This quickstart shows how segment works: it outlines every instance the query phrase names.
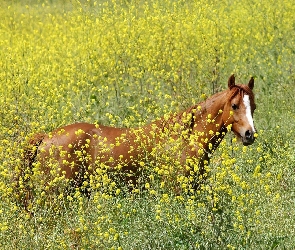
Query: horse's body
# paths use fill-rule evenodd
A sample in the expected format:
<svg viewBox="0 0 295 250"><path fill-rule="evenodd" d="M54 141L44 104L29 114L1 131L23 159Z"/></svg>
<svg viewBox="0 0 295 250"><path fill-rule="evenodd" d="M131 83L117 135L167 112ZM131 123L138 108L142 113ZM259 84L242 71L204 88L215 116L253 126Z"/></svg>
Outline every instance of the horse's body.
<svg viewBox="0 0 295 250"><path fill-rule="evenodd" d="M183 171L187 171L186 162L187 157L199 160L199 175L204 174L204 164L208 164L210 155L218 146L228 130L231 129L242 141L245 146L253 143L255 130L252 117L255 107L253 90L254 84L253 77L247 85L235 85L235 79L233 75L228 80L228 89L214 95L198 105L192 106L183 112L160 119L141 128L117 128L85 123L75 123L55 130L48 134L38 134L30 141L30 147L25 156L27 167L32 168L34 162L40 162L42 173L45 179L50 169L49 164L53 159L57 164L57 173L75 182L75 186L81 186L85 172L94 173L102 163L111 170L120 165L123 172L127 172L125 181L134 181L136 177L130 177L130 172L136 174L142 161L147 158L155 162L159 150L170 150L170 141L178 141L180 150L176 152L171 151L172 157L184 166Z"/></svg>

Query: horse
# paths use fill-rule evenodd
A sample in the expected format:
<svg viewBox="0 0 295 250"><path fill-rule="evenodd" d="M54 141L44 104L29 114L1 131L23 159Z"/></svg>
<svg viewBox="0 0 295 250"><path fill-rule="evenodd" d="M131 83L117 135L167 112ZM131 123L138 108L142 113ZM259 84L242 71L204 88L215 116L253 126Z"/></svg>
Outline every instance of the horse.
<svg viewBox="0 0 295 250"><path fill-rule="evenodd" d="M119 170L125 182L135 184L138 177L137 173L142 169L145 160L152 162L159 161L159 152L171 152L172 158L180 164L185 175L189 175L192 170L187 159L195 159L198 165L197 174L201 176L205 175L205 167L209 162L212 154L218 146L228 131L233 131L236 136L246 147L254 142L256 132L253 120L253 114L256 107L254 99L254 77L250 79L247 85L235 83L235 76L231 75L228 80L228 89L211 96L204 101L181 112L167 115L139 128L119 128L87 123L76 123L59 128L49 133L39 133L32 137L24 154L24 164L27 170L22 173L28 173L39 167L45 186L54 181L52 177L48 177L51 173L70 181L74 187L81 187L90 175L95 175L102 167L107 171ZM178 143L178 150L172 150L172 144Z"/></svg>

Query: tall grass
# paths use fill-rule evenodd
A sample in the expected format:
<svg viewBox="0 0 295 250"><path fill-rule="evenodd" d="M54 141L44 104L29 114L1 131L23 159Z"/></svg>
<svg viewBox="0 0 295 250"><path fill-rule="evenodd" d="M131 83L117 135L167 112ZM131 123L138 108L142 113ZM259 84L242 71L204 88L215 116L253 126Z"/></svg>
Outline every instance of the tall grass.
<svg viewBox="0 0 295 250"><path fill-rule="evenodd" d="M4 249L148 249L185 249L230 248L265 249L284 248L291 249L295 247L294 228L295 177L294 172L294 128L295 45L293 39L295 34L294 3L290 1L255 1L138 1L65 1L6 1L2 3L0 37L0 118L0 246ZM138 127L168 113L181 110L226 87L227 78L234 72L241 83L254 76L257 108L254 117L259 136L254 145L247 148L236 142L232 135L228 135L212 158L206 183L203 188L194 194L189 193L175 194L163 184L146 178L151 187L137 193L109 193L93 192L89 201L77 192L73 197L55 197L54 203L40 191L33 206L34 216L29 216L15 201L16 189L11 180L22 167L22 153L29 138L35 133L41 131L48 132L57 127L79 121L95 122L111 126ZM147 162L150 169L156 167Z"/></svg>

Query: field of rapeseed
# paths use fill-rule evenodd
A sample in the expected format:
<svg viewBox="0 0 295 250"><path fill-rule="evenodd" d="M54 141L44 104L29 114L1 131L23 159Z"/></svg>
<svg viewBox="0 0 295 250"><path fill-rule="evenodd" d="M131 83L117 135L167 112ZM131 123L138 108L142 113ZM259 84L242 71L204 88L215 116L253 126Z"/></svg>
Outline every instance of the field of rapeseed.
<svg viewBox="0 0 295 250"><path fill-rule="evenodd" d="M278 1L252 0L230 1L107 0L67 1L15 0L1 2L0 45L0 249L272 249L295 249L295 142L295 101L295 1ZM229 133L215 153L207 170L208 176L202 188L196 192L175 193L164 181L158 181L157 176L164 175L168 176L174 166L169 154L164 155L166 165L156 166L149 162L141 162L148 171L143 179L145 188L126 192L110 179L102 180L103 189L94 190L89 200L78 191L68 196L63 193L50 196L36 186L35 200L30 204L31 214L25 211L16 199L20 194L13 180L23 166L22 155L30 136L41 131L49 132L60 126L80 121L119 127L138 127L166 114L184 109L203 100L214 93L226 88L228 77L234 72L238 81L245 83L252 75L255 79L256 109L254 116L258 137L252 146L244 147ZM180 178L176 181L185 191L186 181Z"/></svg>

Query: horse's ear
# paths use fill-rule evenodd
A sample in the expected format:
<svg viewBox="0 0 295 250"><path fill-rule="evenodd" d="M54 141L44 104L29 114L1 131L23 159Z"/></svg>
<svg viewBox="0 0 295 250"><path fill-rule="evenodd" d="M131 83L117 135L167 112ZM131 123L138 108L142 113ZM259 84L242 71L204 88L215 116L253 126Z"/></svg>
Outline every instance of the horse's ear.
<svg viewBox="0 0 295 250"><path fill-rule="evenodd" d="M254 87L254 79L252 76L248 84L248 87L252 90Z"/></svg>
<svg viewBox="0 0 295 250"><path fill-rule="evenodd" d="M228 88L232 88L235 84L235 77L233 73L229 78L228 81Z"/></svg>

